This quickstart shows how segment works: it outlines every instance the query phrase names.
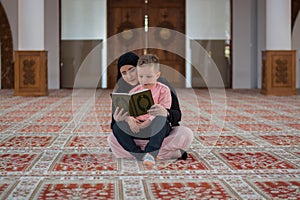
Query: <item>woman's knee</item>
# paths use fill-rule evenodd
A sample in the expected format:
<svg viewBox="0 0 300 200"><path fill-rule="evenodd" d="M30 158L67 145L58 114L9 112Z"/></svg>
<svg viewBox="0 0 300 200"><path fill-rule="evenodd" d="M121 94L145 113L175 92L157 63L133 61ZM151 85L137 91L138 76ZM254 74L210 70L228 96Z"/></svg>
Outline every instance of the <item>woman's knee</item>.
<svg viewBox="0 0 300 200"><path fill-rule="evenodd" d="M113 146L111 145L117 142L117 140L114 135L115 134L111 133L107 136L107 141L110 147L111 146Z"/></svg>
<svg viewBox="0 0 300 200"><path fill-rule="evenodd" d="M184 134L185 135L192 140L194 138L194 134L192 130L190 128L183 126L182 127Z"/></svg>
<svg viewBox="0 0 300 200"><path fill-rule="evenodd" d="M175 126L171 132L172 135L173 133L175 137L179 137L181 141L182 140L186 141L186 143L191 143L194 137L193 131L189 128L184 126L177 126L176 128Z"/></svg>

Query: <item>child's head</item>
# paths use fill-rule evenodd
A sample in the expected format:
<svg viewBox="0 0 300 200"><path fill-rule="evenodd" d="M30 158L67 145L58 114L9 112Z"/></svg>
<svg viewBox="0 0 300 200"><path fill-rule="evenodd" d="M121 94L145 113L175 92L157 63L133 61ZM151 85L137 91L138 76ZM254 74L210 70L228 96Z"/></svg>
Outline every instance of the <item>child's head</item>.
<svg viewBox="0 0 300 200"><path fill-rule="evenodd" d="M152 54L147 54L140 57L137 64L137 71L139 83L145 88L149 89L154 86L157 82L157 78L158 79L160 75L159 60L157 56Z"/></svg>

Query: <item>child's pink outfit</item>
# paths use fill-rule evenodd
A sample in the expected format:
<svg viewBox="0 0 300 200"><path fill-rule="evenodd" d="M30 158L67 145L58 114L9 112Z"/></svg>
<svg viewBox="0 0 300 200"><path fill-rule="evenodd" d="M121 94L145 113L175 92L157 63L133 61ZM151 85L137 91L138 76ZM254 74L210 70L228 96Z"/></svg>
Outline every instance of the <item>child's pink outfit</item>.
<svg viewBox="0 0 300 200"><path fill-rule="evenodd" d="M167 86L159 82L158 82L149 90L151 90L152 96L155 103L155 104L159 104L163 106L165 108L170 109L172 101L170 90ZM145 114L147 115L143 115L136 118L143 121L144 121L147 119L153 119L153 116L150 116L149 114ZM133 93L137 91L144 90L143 86L139 85L137 86L131 90L130 91L129 93Z"/></svg>

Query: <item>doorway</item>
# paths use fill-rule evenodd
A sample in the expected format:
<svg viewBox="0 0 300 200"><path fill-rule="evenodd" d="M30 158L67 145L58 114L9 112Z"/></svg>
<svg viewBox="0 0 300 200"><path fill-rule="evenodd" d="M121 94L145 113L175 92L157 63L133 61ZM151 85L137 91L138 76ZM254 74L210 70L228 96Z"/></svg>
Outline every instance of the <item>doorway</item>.
<svg viewBox="0 0 300 200"><path fill-rule="evenodd" d="M89 67L84 70L90 70L91 72L85 71L89 74L84 74L81 71L81 75L86 75L81 77L82 80L85 77L87 77L84 83L75 83L77 75L83 63L91 52L101 43L101 40L61 40L60 44L61 52L61 64L60 62L61 72L61 88L68 88L70 89L76 87L89 88L100 87L100 80L95 86L93 82L89 83L90 80L88 80L95 71L93 71L93 67ZM97 59L101 60L100 50L97 55Z"/></svg>
<svg viewBox="0 0 300 200"><path fill-rule="evenodd" d="M177 46L171 48L185 50L185 42L177 41L172 36L172 31L176 31L185 34L185 0L180 0L176 1L170 0L165 1L155 0L121 0L117 1L111 0L107 0L107 24L108 38L121 38L117 41L107 45L107 52L108 60L114 60L107 68L107 84L108 88L113 88L116 82L117 72L117 60L120 55L120 52L125 52L129 50L133 51L140 56L146 53L156 54L159 58L161 65L162 76L168 80L174 87L185 87L185 60L178 55L169 51L168 50L170 44ZM147 27L160 27L153 41L159 44L159 48L147 48L147 40L154 35L147 35ZM139 30L137 34L134 29L146 30L142 34ZM139 47L138 49L134 49L134 47Z"/></svg>

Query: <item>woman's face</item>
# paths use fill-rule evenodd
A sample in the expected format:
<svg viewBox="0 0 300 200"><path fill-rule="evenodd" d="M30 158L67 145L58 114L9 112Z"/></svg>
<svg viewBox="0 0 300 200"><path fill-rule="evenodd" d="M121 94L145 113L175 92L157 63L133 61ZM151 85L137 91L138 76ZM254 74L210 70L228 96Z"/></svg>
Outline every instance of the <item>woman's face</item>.
<svg viewBox="0 0 300 200"><path fill-rule="evenodd" d="M124 81L133 86L137 85L138 83L137 71L135 66L131 65L125 65L120 68L120 72Z"/></svg>

